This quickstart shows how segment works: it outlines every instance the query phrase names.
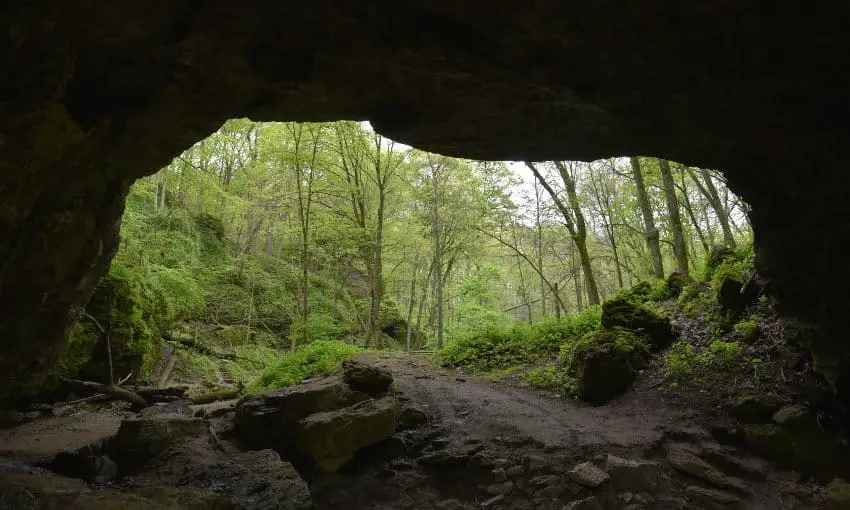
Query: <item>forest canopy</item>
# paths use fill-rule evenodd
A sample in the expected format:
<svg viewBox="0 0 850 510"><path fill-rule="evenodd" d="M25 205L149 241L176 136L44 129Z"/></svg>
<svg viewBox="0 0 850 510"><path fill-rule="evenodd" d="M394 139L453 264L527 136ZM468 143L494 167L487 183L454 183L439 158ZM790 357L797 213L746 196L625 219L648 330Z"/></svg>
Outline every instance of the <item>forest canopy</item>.
<svg viewBox="0 0 850 510"><path fill-rule="evenodd" d="M227 378L249 384L287 352L321 341L377 349L439 349L471 334L520 322L535 325L591 309L623 288L645 281L653 283L673 274L703 276L705 259L716 245L732 249L752 243L746 204L728 190L721 173L651 157L613 158L599 161L489 162L451 158L403 146L381 136L364 123L259 123L235 118L175 158L167 167L135 184L127 201L118 256L70 335L69 347L55 371L102 379L106 330L117 375L133 370L141 378L164 372L164 349L173 348L181 360L179 370L213 384ZM189 344L230 355L222 371Z"/></svg>

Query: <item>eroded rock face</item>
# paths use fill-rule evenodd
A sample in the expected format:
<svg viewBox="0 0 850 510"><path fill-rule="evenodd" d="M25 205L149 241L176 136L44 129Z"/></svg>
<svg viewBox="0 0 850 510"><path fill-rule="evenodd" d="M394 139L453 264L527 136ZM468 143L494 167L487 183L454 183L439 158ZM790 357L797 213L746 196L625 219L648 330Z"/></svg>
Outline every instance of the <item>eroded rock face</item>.
<svg viewBox="0 0 850 510"><path fill-rule="evenodd" d="M124 197L132 180L157 170L180 151L217 128L228 117L249 116L256 120L303 120L370 119L377 130L398 141L445 154L486 159L592 159L614 155L649 154L726 171L730 186L752 206L759 268L781 305L804 318L838 325L850 309L850 271L839 248L850 240L846 224L850 174L844 170L848 72L843 60L844 27L833 3L806 3L789 9L762 9L753 4L675 3L634 8L609 2L441 2L425 0L387 5L374 0L359 2L268 3L250 7L220 0L155 4L136 0L105 5L73 0L52 4L21 4L6 8L0 54L0 148L0 374L0 400L21 394L26 380L49 364L80 307L84 304L115 251ZM821 349L842 360L848 349L827 334ZM843 365L837 384L850 386Z"/></svg>

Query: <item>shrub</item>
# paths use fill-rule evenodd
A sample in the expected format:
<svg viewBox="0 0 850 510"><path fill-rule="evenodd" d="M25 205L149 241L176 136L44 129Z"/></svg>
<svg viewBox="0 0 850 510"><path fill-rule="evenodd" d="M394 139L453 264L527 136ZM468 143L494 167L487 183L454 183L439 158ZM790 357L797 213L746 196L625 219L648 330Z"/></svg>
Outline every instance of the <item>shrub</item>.
<svg viewBox="0 0 850 510"><path fill-rule="evenodd" d="M218 371L216 367L216 361L209 357L189 349L179 349L174 353L180 358L180 365L178 369L178 373L188 380L199 379L207 386L213 386L219 382Z"/></svg>
<svg viewBox="0 0 850 510"><path fill-rule="evenodd" d="M330 373L339 367L342 361L364 351L359 347L338 341L316 341L300 347L284 355L274 364L264 371L248 390L252 392L260 392L294 385L307 378Z"/></svg>
<svg viewBox="0 0 850 510"><path fill-rule="evenodd" d="M716 308L716 303L711 294L711 290L702 283L694 282L685 286L678 298L678 307L685 316L693 318L709 312Z"/></svg>
<svg viewBox="0 0 850 510"><path fill-rule="evenodd" d="M565 392L569 395L573 395L577 392L578 386L578 381L562 368L552 365L548 365L534 369L523 376L526 382L532 387L540 389L556 390Z"/></svg>
<svg viewBox="0 0 850 510"><path fill-rule="evenodd" d="M757 322L753 319L746 320L743 320L734 325L733 329L740 337L743 342L750 343L756 340L760 334L760 330Z"/></svg>

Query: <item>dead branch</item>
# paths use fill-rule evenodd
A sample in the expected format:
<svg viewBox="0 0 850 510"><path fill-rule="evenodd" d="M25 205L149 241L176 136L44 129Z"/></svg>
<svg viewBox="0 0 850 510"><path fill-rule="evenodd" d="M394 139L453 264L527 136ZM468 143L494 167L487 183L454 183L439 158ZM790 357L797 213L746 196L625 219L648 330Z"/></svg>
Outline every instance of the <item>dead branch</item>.
<svg viewBox="0 0 850 510"><path fill-rule="evenodd" d="M69 384L89 390L110 395L120 400L127 401L137 408L143 408L149 405L148 401L137 393L128 390L111 384L107 385L91 381L85 381L67 378L60 378L61 382Z"/></svg>

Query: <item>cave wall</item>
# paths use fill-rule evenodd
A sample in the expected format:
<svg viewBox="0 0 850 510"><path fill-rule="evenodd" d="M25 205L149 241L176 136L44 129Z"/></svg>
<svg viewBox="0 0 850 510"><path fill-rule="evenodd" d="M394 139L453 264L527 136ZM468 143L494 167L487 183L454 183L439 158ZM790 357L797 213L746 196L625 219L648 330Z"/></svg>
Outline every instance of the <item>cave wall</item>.
<svg viewBox="0 0 850 510"><path fill-rule="evenodd" d="M3 7L0 64L0 301L0 400L19 394L21 384L51 361L67 330L117 249L117 231L128 186L138 177L155 172L179 152L216 129L226 118L246 116L258 121L369 119L378 131L398 141L440 153L482 159L593 159L615 155L654 155L725 171L731 187L752 205L760 270L771 280L771 290L786 310L827 327L822 346L839 360L846 350L839 325L850 310L850 270L839 248L850 236L847 176L842 155L847 108L848 69L843 63L843 16L830 4L761 7L741 2L641 2L537 0L533 2L437 1L282 2L168 1L132 0L108 3L70 0Z"/></svg>

